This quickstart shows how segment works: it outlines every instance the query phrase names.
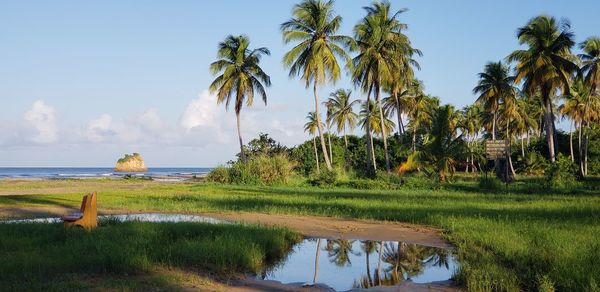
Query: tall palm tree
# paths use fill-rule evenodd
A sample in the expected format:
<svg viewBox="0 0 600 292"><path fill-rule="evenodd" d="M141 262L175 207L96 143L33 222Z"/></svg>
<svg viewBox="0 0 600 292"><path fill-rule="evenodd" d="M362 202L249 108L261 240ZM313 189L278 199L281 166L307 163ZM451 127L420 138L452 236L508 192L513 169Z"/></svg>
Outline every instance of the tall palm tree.
<svg viewBox="0 0 600 292"><path fill-rule="evenodd" d="M585 104L586 105L584 111L586 117L588 114L588 108L592 102L590 98L598 97L597 90L600 83L600 38L596 37L591 37L579 45L583 52L582 54L578 55L582 62L581 74L585 76L584 82L589 88L591 94ZM580 172L582 176L587 176L587 169L588 135L585 133L588 127L588 122L582 119L580 123L582 126L580 132L585 132L580 134L584 138L584 142L580 150Z"/></svg>
<svg viewBox="0 0 600 292"><path fill-rule="evenodd" d="M240 156L243 162L246 159L243 147L243 142L240 127L240 114L244 103L248 106L252 106L255 93L260 94L266 106L267 98L265 87L271 85L270 77L266 74L260 66L260 60L263 55L270 55L269 49L262 47L255 49L249 49L250 41L248 37L243 35L237 36L228 35L224 41L219 43L217 56L218 60L210 64L210 70L213 75L219 74L211 84L209 88L211 93L217 92L217 103L219 104L224 102L227 109L233 98L236 117L238 134L240 146Z"/></svg>
<svg viewBox="0 0 600 292"><path fill-rule="evenodd" d="M492 114L492 140L496 141L497 129L497 115L500 105L505 97L510 95L514 95L515 91L514 82L514 77L509 76L509 68L500 61L487 63L484 68L484 71L478 74L480 80L479 80L477 85L473 90L474 93L479 95L476 102L482 105L484 110Z"/></svg>
<svg viewBox="0 0 600 292"><path fill-rule="evenodd" d="M318 130L319 126L320 120L315 112L309 112L307 116L306 115L307 122L304 126L304 130L310 134L313 138L312 137L313 143L313 147L315 154L317 173L321 172L320 171L319 157L317 148L316 139L316 134Z"/></svg>
<svg viewBox="0 0 600 292"><path fill-rule="evenodd" d="M333 155L332 148L331 135L332 122L331 117L333 112L333 108L331 103L330 104L329 100L323 102L324 107L325 105L326 111L326 120L325 118L326 123L325 123L327 130L327 137L329 149L329 156L332 162L333 162Z"/></svg>
<svg viewBox="0 0 600 292"><path fill-rule="evenodd" d="M384 115L380 95L382 86L389 82L392 82L394 76L393 72L405 67L400 62L406 59L398 57L405 55L412 55L415 51L411 46L409 39L403 32L408 26L402 23L398 20L399 15L407 10L402 9L396 12L391 12L391 4L387 1L375 2L370 6L364 8L368 14L354 27L355 38L358 47L359 53L353 60L354 69L353 78L356 84L359 84L364 91L369 93L367 99L370 100L370 93L373 92L379 105L380 122L384 122ZM383 133L384 154L386 163L386 170L390 173L389 153L388 155L386 133ZM385 131L385 127L383 124L379 127Z"/></svg>
<svg viewBox="0 0 600 292"><path fill-rule="evenodd" d="M336 81L340 78L341 70L337 59L341 59L349 65L350 59L344 47L353 45L353 40L349 37L336 34L342 24L342 18L334 14L333 7L334 1L310 0L305 0L293 7L292 18L281 25L284 43L297 42L295 46L283 56L283 65L288 68L290 77L299 76L304 81L307 89L312 82L316 115L320 120L319 109L319 99L316 88L327 83ZM325 145L322 126L318 122L318 129L323 154L328 170L333 168Z"/></svg>
<svg viewBox="0 0 600 292"><path fill-rule="evenodd" d="M353 107L361 102L358 100L351 101L351 91L349 90L338 89L338 90L330 94L330 97L328 101L331 107L331 111L330 122L334 124L338 133L343 133L346 148L348 146L348 142L346 133L347 129L353 130L357 123L358 115L354 112Z"/></svg>
<svg viewBox="0 0 600 292"><path fill-rule="evenodd" d="M555 130L552 102L552 97L557 90L562 90L564 95L569 93L569 81L573 72L578 69L571 51L575 43L573 34L570 30L570 24L566 21L558 23L554 17L543 15L532 19L524 26L518 29L517 35L520 43L529 46L524 50L516 50L507 57L508 62L516 62L516 72L515 83L523 82L523 91L531 95L539 92L542 98L544 113L544 122L550 160L554 163L557 143L555 136Z"/></svg>

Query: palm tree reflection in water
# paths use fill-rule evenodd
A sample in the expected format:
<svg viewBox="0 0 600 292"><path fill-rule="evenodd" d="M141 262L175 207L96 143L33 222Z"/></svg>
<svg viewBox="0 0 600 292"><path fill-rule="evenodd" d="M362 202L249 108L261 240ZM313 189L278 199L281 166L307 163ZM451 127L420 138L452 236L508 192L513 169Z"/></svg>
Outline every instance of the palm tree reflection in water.
<svg viewBox="0 0 600 292"><path fill-rule="evenodd" d="M368 288L381 285L388 286L397 285L403 281L422 274L425 269L426 265L441 267L450 268L450 253L448 250L399 242L395 244L392 242L385 242L361 241L361 248L365 252L366 262L366 276L361 277L360 281L355 281L354 288ZM381 262L378 262L378 267L376 271L373 271L373 276L371 276L369 255L377 250L380 260L389 265L381 272Z"/></svg>

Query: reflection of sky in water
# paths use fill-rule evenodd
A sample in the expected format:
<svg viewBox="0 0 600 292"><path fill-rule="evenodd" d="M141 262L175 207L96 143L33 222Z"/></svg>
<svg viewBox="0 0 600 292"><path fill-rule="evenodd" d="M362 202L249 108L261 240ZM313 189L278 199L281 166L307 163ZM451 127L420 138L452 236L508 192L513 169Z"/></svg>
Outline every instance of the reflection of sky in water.
<svg viewBox="0 0 600 292"><path fill-rule="evenodd" d="M111 215L98 216L98 221L107 220L115 220L123 222L128 221L155 222L196 222L216 224L222 224L229 223L228 221L216 218L205 216L177 214L146 213L144 214ZM57 223L62 222L60 218L56 217L50 218L23 219L0 221L0 223Z"/></svg>
<svg viewBox="0 0 600 292"><path fill-rule="evenodd" d="M321 242L321 248L318 260L319 265L318 270L318 283L322 283L341 291L352 289L362 278L367 276L366 254L361 248L361 242L357 240L353 244L352 249L353 253L349 253L349 259L352 264L341 267L331 262L327 250L325 250L327 240L323 239ZM269 271L264 279L269 280L275 280L284 283L304 283L311 284L314 276L315 260L317 241L316 239L308 239L296 245L286 260L271 271ZM411 277L411 280L416 283L427 283L437 281L449 280L458 266L450 254L448 269L444 266L438 267L431 262L423 264L423 272L417 276ZM371 276L377 271L379 242L377 245L377 250L369 254L369 264ZM382 279L385 270L391 267L391 265L382 261L381 265L382 269ZM397 243L393 242L392 246L397 248Z"/></svg>

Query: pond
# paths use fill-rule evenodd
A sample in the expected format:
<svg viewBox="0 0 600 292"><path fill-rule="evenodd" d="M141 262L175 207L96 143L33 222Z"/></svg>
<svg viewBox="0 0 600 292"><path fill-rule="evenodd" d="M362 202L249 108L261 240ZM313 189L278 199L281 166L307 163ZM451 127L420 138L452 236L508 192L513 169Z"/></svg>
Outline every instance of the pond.
<svg viewBox="0 0 600 292"><path fill-rule="evenodd" d="M265 280L273 280L288 284L292 283L297 284L310 285L314 283L324 284L338 291L344 291L356 288L367 288L381 285L388 286L396 285L403 281L410 280L416 283L427 283L450 280L457 269L458 265L450 250L405 243L388 241L378 242L366 240L352 240L306 239L294 247L292 251L284 261L266 270L256 277Z"/></svg>
<svg viewBox="0 0 600 292"><path fill-rule="evenodd" d="M217 224L227 224L231 222L222 219L206 216L179 214L146 213L140 214L109 215L102 215L98 216L98 221L100 222L108 220L116 220L122 222L130 221L153 222L193 222ZM63 221L58 217L52 217L50 218L23 219L0 221L0 223L60 223Z"/></svg>
<svg viewBox="0 0 600 292"><path fill-rule="evenodd" d="M285 259L265 269L255 277L264 280L272 280L287 284L304 285L323 284L339 291L344 291L356 288L367 288L377 286L393 286L407 280L417 283L427 283L450 280L458 268L458 264L453 255L451 250L424 246L401 242L361 240L326 239L312 239L306 239L295 245ZM106 220L156 222L194 222L216 224L230 224L231 222L222 219L206 216L177 214L145 213L143 214L112 215L98 216L100 222ZM47 218L27 219L0 221L0 223L61 223L60 217Z"/></svg>

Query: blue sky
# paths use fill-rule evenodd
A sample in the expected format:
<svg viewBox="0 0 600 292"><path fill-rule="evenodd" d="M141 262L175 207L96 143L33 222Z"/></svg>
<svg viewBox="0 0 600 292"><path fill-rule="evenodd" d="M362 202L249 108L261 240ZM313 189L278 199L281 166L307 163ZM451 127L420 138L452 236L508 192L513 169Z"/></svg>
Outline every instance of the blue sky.
<svg viewBox="0 0 600 292"><path fill-rule="evenodd" d="M273 54L263 60L263 68L271 76L273 85L268 91L269 107L256 102L254 108L244 111L243 133L247 141L259 132L267 132L289 146L308 138L301 129L306 113L313 108L312 94L296 79L289 79L280 61L287 48L280 39L279 24L289 18L294 1L271 0L266 1L221 0L217 1L0 1L0 166L110 166L123 153L137 151L143 154L149 166L212 166L232 159L237 150L233 113L224 111L206 91L212 79L207 67L215 58L217 43L229 34L247 34L255 46L267 46ZM600 7L598 1L391 1L394 8L409 8L400 18L410 26L407 33L415 46L424 52L419 61L423 69L416 76L424 81L428 92L440 97L443 102L461 107L474 101L471 91L476 81L476 75L487 61L498 61L519 46L514 33L532 17L543 13L570 20L578 42L591 35L599 35L600 19L595 16ZM344 18L342 33L351 34L352 26L365 14L361 8L371 1L337 0L335 11ZM352 88L348 78L344 76L335 87ZM328 86L319 91L324 99L334 87ZM356 90L354 97L364 97Z"/></svg>

